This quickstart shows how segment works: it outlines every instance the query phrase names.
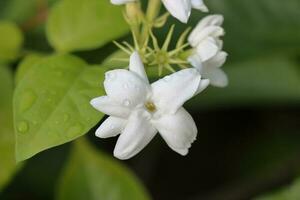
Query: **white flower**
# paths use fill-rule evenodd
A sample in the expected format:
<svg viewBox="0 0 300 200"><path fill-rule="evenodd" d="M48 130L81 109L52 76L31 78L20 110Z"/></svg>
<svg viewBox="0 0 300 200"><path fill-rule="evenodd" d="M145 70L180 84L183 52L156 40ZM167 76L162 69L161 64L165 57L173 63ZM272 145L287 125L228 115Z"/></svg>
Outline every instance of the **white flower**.
<svg viewBox="0 0 300 200"><path fill-rule="evenodd" d="M114 150L114 156L120 159L129 159L138 153L150 142L158 131L170 148L182 155L186 155L191 144L195 140L197 133L196 125L191 116L182 106L188 100L208 86L209 80L202 80L196 69L185 69L157 81L152 84L149 83L143 64L138 54L136 52L131 55L129 70L122 69L114 70L107 72L104 85L107 96L98 97L91 101L91 105L98 110L110 116L96 131L96 137L105 138L120 135Z"/></svg>
<svg viewBox="0 0 300 200"><path fill-rule="evenodd" d="M189 36L188 40L191 46L194 47L194 51L192 55L187 59L194 67L198 69L201 75L205 78L209 79L211 84L218 87L224 87L228 85L228 80L227 76L221 68L221 66L225 63L227 56L226 52L222 51L223 43L220 37L224 35L224 30L221 26L224 20L222 15L211 15L204 18L200 21L196 27Z"/></svg>
<svg viewBox="0 0 300 200"><path fill-rule="evenodd" d="M203 0L162 0L162 1L166 8L171 14L173 16L179 20L184 23L188 23L187 22L191 13L191 9L194 8L200 10L204 12L208 12L208 9L204 3ZM136 0L111 0L112 3L118 5L127 3L135 1Z"/></svg>

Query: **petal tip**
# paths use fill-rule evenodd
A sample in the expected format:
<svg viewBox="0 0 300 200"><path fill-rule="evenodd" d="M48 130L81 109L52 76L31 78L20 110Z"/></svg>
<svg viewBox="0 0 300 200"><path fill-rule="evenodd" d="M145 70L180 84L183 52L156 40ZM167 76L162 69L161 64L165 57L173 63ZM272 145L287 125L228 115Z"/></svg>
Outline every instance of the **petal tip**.
<svg viewBox="0 0 300 200"><path fill-rule="evenodd" d="M182 149L177 151L180 155L185 156L188 154L189 150L187 149Z"/></svg>
<svg viewBox="0 0 300 200"><path fill-rule="evenodd" d="M113 153L114 157L115 157L120 160L128 160L130 157L124 153L121 152L115 149Z"/></svg>

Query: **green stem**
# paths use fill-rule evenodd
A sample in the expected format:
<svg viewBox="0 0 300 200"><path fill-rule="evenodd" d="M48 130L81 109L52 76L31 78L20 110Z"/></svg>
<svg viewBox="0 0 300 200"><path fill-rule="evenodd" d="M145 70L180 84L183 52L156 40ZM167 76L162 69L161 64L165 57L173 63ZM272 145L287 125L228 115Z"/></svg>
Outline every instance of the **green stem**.
<svg viewBox="0 0 300 200"><path fill-rule="evenodd" d="M146 19L143 25L141 34L140 41L139 39L141 45L143 45L145 41L146 41L149 36L149 29L151 29L155 20L159 14L161 5L161 0L149 0L147 9L146 18Z"/></svg>
<svg viewBox="0 0 300 200"><path fill-rule="evenodd" d="M161 4L161 0L149 0L147 11L146 18L147 16L147 21L149 22L153 22L155 20L159 13Z"/></svg>

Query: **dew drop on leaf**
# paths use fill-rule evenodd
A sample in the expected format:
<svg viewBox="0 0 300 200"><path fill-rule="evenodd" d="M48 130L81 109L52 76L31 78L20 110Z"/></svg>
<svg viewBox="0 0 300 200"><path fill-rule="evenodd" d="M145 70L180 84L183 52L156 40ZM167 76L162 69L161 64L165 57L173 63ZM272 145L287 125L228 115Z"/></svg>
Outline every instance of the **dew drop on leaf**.
<svg viewBox="0 0 300 200"><path fill-rule="evenodd" d="M32 90L28 90L24 92L21 97L22 101L20 101L20 108L21 112L24 112L31 108L35 102L37 98L37 97L34 91Z"/></svg>
<svg viewBox="0 0 300 200"><path fill-rule="evenodd" d="M18 124L17 128L18 132L23 133L24 133L28 132L29 128L29 126L27 122L26 121L22 121Z"/></svg>

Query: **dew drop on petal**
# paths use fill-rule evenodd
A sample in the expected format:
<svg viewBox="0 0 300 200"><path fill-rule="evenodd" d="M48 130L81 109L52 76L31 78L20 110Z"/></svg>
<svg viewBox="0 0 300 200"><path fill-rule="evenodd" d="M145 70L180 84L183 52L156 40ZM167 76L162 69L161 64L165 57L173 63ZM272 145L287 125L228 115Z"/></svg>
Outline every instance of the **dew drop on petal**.
<svg viewBox="0 0 300 200"><path fill-rule="evenodd" d="M23 133L25 133L29 131L29 126L27 122L26 121L22 121L18 124L17 128L18 132Z"/></svg>
<svg viewBox="0 0 300 200"><path fill-rule="evenodd" d="M123 102L123 105L126 106L130 106L131 102L127 99L126 98Z"/></svg>
<svg viewBox="0 0 300 200"><path fill-rule="evenodd" d="M169 76L167 76L162 79L167 82L171 80L171 77Z"/></svg>
<svg viewBox="0 0 300 200"><path fill-rule="evenodd" d="M115 77L116 75L113 73L106 73L106 78L108 81L112 81Z"/></svg>
<svg viewBox="0 0 300 200"><path fill-rule="evenodd" d="M127 83L126 82L123 86L124 89L128 89L129 88L129 84Z"/></svg>
<svg viewBox="0 0 300 200"><path fill-rule="evenodd" d="M110 129L115 129L115 126L114 125L110 125Z"/></svg>
<svg viewBox="0 0 300 200"><path fill-rule="evenodd" d="M134 85L134 89L138 91L140 90L140 87L138 85Z"/></svg>

